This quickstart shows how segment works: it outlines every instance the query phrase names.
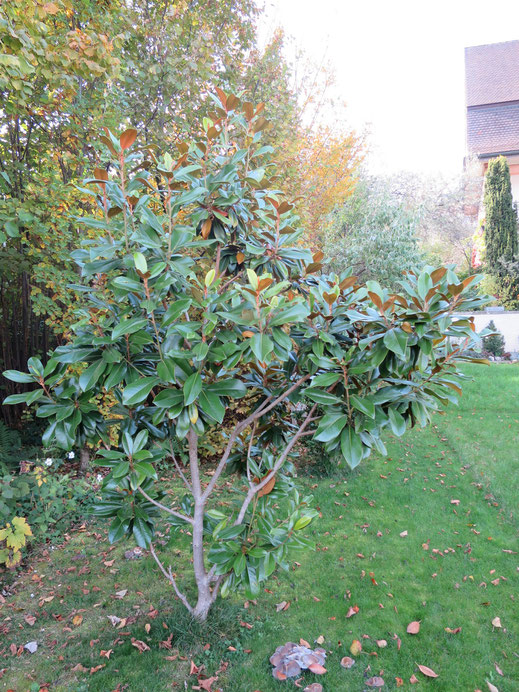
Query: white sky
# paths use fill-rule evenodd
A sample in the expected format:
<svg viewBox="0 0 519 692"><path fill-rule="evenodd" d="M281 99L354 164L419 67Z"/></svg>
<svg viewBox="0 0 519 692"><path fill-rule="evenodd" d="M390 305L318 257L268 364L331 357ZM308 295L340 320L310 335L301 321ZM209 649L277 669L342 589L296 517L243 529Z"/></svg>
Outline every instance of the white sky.
<svg viewBox="0 0 519 692"><path fill-rule="evenodd" d="M277 26L283 27L287 35L315 61L321 62L323 55L336 71L336 95L347 102L348 123L361 130L367 125L371 131L369 168L378 173L402 170L450 175L461 171L465 146L464 74L464 46L519 39L519 2L515 0L380 0L264 0L266 12L260 22L260 38L265 40ZM289 43L286 55L290 59L293 53Z"/></svg>

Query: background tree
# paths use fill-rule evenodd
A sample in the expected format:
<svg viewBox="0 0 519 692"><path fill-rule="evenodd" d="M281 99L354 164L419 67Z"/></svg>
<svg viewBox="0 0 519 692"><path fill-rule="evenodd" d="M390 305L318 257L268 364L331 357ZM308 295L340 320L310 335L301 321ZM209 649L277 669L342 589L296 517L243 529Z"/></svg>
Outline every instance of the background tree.
<svg viewBox="0 0 519 692"><path fill-rule="evenodd" d="M403 279L404 272L415 268L419 269L424 263L423 255L420 251L417 238L418 216L415 210L409 208L397 197L391 193L391 189L383 180L374 178L365 178L360 180L353 195L332 214L330 223L325 232L324 252L330 258L330 267L336 271L342 271L349 267L364 281L375 279L393 288Z"/></svg>
<svg viewBox="0 0 519 692"><path fill-rule="evenodd" d="M491 320L485 329L492 333L487 336L483 337L483 350L488 353L489 353L495 357L501 357L505 352L505 340L502 334L497 329L495 323Z"/></svg>
<svg viewBox="0 0 519 692"><path fill-rule="evenodd" d="M197 141L179 143L179 155L132 148L138 132L130 128L117 137L107 130L108 161L86 184L92 185L100 213L83 224L104 231L95 243L88 239L72 254L81 269L82 282L75 290L83 296L68 343L56 348L45 367L38 358L28 359L28 372L6 371L9 380L37 386L33 391L9 396L6 404L38 403L38 415L49 422L43 440L69 450L81 436L102 440L101 463L109 468L95 512L111 519L109 535L111 542L130 534L151 553L178 598L195 618L204 621L219 592L243 587L251 598L259 595L261 583L279 566L286 568L289 549L310 547L302 532L317 514L294 485L289 461L297 443L307 435L324 445L327 453L354 468L375 449L385 454L381 433L387 426L398 436L414 424L426 425L433 413L459 394L456 359L475 337L470 320L453 320L452 311L477 307L483 300L473 295L474 276L462 281L446 267L409 274L400 294L391 294L376 282L362 283L349 273L315 275L323 268L318 256L298 243L301 237L293 207L276 187L259 138L267 125L262 108L219 91ZM181 589L165 551L157 543L159 511L164 512L173 526L190 534L194 589ZM198 439L223 423L233 401L249 393L247 416L234 422L224 450L211 474L204 477ZM98 401L107 391L116 398L119 431L114 445ZM165 493L153 464L166 457L178 486L173 495ZM233 459L238 472L233 485L223 475ZM463 344L450 349L448 337L462 339Z"/></svg>
<svg viewBox="0 0 519 692"><path fill-rule="evenodd" d="M519 265L517 261L519 246L517 219L517 212L513 202L509 168L506 158L501 156L490 161L485 179L484 203L485 207L484 237L485 245L485 267L490 279L486 286L497 298L499 303L512 310L519 306Z"/></svg>

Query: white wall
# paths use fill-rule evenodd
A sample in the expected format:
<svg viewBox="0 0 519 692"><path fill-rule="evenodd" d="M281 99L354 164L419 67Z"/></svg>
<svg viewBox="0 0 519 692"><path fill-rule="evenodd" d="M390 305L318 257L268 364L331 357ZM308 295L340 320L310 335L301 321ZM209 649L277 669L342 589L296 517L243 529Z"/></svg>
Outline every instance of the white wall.
<svg viewBox="0 0 519 692"><path fill-rule="evenodd" d="M512 193L514 201L518 206L519 208L519 175L511 175L511 179Z"/></svg>
<svg viewBox="0 0 519 692"><path fill-rule="evenodd" d="M493 314L485 312L465 313L463 315L457 312L454 316L459 317L473 316L477 333L487 326L492 319L496 327L505 338L505 350L509 352L519 352L519 311L509 311L507 312Z"/></svg>

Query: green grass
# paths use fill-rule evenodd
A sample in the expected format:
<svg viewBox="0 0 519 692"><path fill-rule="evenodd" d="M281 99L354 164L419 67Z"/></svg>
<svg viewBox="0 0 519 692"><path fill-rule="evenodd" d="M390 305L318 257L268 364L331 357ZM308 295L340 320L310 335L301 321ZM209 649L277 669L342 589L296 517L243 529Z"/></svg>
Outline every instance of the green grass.
<svg viewBox="0 0 519 692"><path fill-rule="evenodd" d="M109 547L103 526L74 531L62 547L34 557L28 571L22 575L0 612L0 670L8 668L0 680L0 690L25 691L47 683L50 690L103 691L121 688L133 692L187 689L196 684L196 676L188 677L190 661L205 665L207 676L216 673L222 660L230 664L213 689L237 692L297 689L293 683L274 682L268 658L278 645L303 638L310 642L324 636L328 673L319 680L327 692L365 689L365 678L381 674L388 690L396 689L396 677L404 679L403 689L458 691L487 690L486 679L503 692L519 690L519 555L503 551L519 551L518 527L519 366L465 367L476 379L466 385L461 405L436 418L434 427L412 430L403 439L388 438L389 458L376 457L345 476L305 479L323 516L311 526L318 551L300 556L288 573L278 573L258 599L245 610L243 596L236 594L216 608L205 630L192 623L173 598L148 557L136 562L124 560L122 554L129 545ZM352 669L344 671L339 663L355 638L362 642L363 650ZM12 657L8 647L36 639L39 651ZM122 630L113 629L106 615L132 618ZM431 667L439 677L429 681L418 671L416 663ZM420 632L415 636L405 633L408 622L421 620ZM132 637L145 642L151 649L141 654L131 643ZM38 616L32 628L23 619L28 613ZM282 601L291 602L288 609L278 613L275 606ZM348 620L346 614L352 604L360 611ZM171 650L158 647L171 634ZM116 591L129 589L123 599L115 599ZM491 626L496 615L501 619L502 629ZM377 648L376 639L386 639L387 648ZM100 656L100 651L114 649L109 659ZM419 683L411 687L408 679L415 673ZM89 669L103 663L105 667L90 675ZM461 627L459 634L446 633L445 629ZM81 624L73 625L74 615L82 615ZM304 674L305 685L318 677ZM72 671L78 663L88 670ZM40 601L53 594L52 602Z"/></svg>

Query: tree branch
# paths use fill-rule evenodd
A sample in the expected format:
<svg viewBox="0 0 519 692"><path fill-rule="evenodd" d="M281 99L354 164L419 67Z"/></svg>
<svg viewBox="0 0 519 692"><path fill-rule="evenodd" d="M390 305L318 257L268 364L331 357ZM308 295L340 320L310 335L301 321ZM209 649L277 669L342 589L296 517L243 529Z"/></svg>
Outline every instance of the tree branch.
<svg viewBox="0 0 519 692"><path fill-rule="evenodd" d="M171 457L173 461L177 471L189 491L192 492L192 488L190 484L182 470L177 460L173 450L173 446L171 440L169 440Z"/></svg>
<svg viewBox="0 0 519 692"><path fill-rule="evenodd" d="M212 478L203 495L204 501L210 495L214 488L219 477L223 471L236 439L240 432L257 419L266 414L297 389L312 376L310 374L306 374L295 382L284 392L273 401L265 406L265 401L248 417L236 425L230 437L227 445ZM310 410L313 412L315 407Z"/></svg>
<svg viewBox="0 0 519 692"><path fill-rule="evenodd" d="M179 589L175 579L172 573L171 566L166 570L164 566L158 557L154 549L153 544L150 543L150 551L153 557L160 569L163 574L173 586L175 593L191 614L193 613L193 608L190 604L186 597Z"/></svg>
<svg viewBox="0 0 519 692"><path fill-rule="evenodd" d="M318 405L314 404L297 432L287 445L272 469L262 480L261 482L250 487L248 492L243 502L239 512L238 517L233 525L238 525L242 523L247 509L254 496L265 486L269 483L272 478L283 464L297 441L304 433L304 431Z"/></svg>
<svg viewBox="0 0 519 692"><path fill-rule="evenodd" d="M159 508L168 513L186 522L193 524L194 522L192 518L188 516L178 512L166 506L150 497L139 485L138 491L150 502Z"/></svg>

